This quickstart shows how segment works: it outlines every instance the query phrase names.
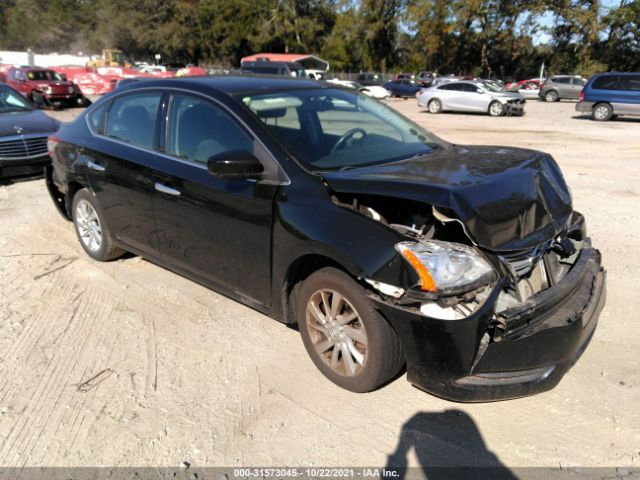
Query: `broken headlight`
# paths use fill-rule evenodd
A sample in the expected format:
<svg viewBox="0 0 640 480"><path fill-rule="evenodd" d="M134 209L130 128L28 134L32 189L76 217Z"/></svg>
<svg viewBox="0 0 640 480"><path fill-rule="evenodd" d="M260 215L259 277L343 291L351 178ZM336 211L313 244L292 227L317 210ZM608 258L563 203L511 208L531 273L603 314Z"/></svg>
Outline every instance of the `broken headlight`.
<svg viewBox="0 0 640 480"><path fill-rule="evenodd" d="M496 279L496 273L492 266L481 254L477 249L460 244L433 240L418 242L402 242L397 244L395 248L415 270L419 277L421 290L446 295L454 295L468 292L488 284Z"/></svg>

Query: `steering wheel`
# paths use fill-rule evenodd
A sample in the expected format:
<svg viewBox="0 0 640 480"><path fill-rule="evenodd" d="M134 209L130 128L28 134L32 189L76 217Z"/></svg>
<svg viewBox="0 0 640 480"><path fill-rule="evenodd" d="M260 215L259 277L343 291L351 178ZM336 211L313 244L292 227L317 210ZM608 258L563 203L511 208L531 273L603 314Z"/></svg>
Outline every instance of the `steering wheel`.
<svg viewBox="0 0 640 480"><path fill-rule="evenodd" d="M330 153L333 153L342 148L346 145L348 141L355 137L356 134L360 133L361 135L360 142L367 136L367 132L361 128L357 127L350 130L345 133L336 143L332 148Z"/></svg>

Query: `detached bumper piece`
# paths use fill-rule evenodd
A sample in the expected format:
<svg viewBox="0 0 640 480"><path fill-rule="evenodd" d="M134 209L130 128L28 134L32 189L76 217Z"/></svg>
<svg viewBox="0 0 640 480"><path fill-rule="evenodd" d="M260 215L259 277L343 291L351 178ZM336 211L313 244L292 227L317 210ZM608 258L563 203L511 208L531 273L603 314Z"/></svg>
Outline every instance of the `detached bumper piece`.
<svg viewBox="0 0 640 480"><path fill-rule="evenodd" d="M441 320L423 316L414 311L379 301L378 306L400 336L406 354L408 379L412 384L433 394L451 400L463 402L484 402L523 397L552 389L583 353L594 333L606 296L605 273L601 265L601 254L586 243L573 267L561 281L532 297L523 304L494 315L494 305L502 285L497 285L489 298L479 310L469 317L461 320ZM502 326L502 335L493 340L492 333L497 319Z"/></svg>

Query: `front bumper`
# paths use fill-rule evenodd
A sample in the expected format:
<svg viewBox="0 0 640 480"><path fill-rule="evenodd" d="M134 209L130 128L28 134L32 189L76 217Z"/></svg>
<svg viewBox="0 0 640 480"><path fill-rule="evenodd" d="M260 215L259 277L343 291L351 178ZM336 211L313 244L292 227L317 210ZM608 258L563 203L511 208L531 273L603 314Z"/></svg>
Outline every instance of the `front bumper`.
<svg viewBox="0 0 640 480"><path fill-rule="evenodd" d="M51 164L50 157L46 154L40 157L25 159L6 159L0 160L0 178L8 178L32 175L38 174L42 174L44 166Z"/></svg>
<svg viewBox="0 0 640 480"><path fill-rule="evenodd" d="M506 113L508 115L523 115L524 113L525 101L521 101L523 102L509 102L505 103Z"/></svg>
<svg viewBox="0 0 640 480"><path fill-rule="evenodd" d="M594 102L580 101L575 105L575 110L582 113L591 113L593 108Z"/></svg>
<svg viewBox="0 0 640 480"><path fill-rule="evenodd" d="M471 316L461 320L443 320L426 317L412 310L377 299L378 308L391 324L401 339L406 356L408 380L417 387L449 400L468 402L494 401L527 396L552 389L582 354L592 337L605 301L605 273L601 265L600 252L586 245L572 270L557 284L533 296L521 306L500 313L502 323L506 326L502 339L486 342L489 326L497 320L493 309L501 287L499 283L483 306Z"/></svg>

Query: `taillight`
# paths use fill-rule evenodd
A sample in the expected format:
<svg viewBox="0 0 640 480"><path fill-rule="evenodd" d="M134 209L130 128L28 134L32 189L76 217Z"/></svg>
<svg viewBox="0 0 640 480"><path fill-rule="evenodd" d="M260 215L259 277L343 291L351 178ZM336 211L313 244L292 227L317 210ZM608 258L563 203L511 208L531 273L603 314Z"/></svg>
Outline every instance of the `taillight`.
<svg viewBox="0 0 640 480"><path fill-rule="evenodd" d="M56 147L60 141L58 137L53 136L49 136L47 142L47 148L49 156L52 158L54 157Z"/></svg>
<svg viewBox="0 0 640 480"><path fill-rule="evenodd" d="M584 91L581 91L579 95L579 100L580 102L584 101Z"/></svg>

